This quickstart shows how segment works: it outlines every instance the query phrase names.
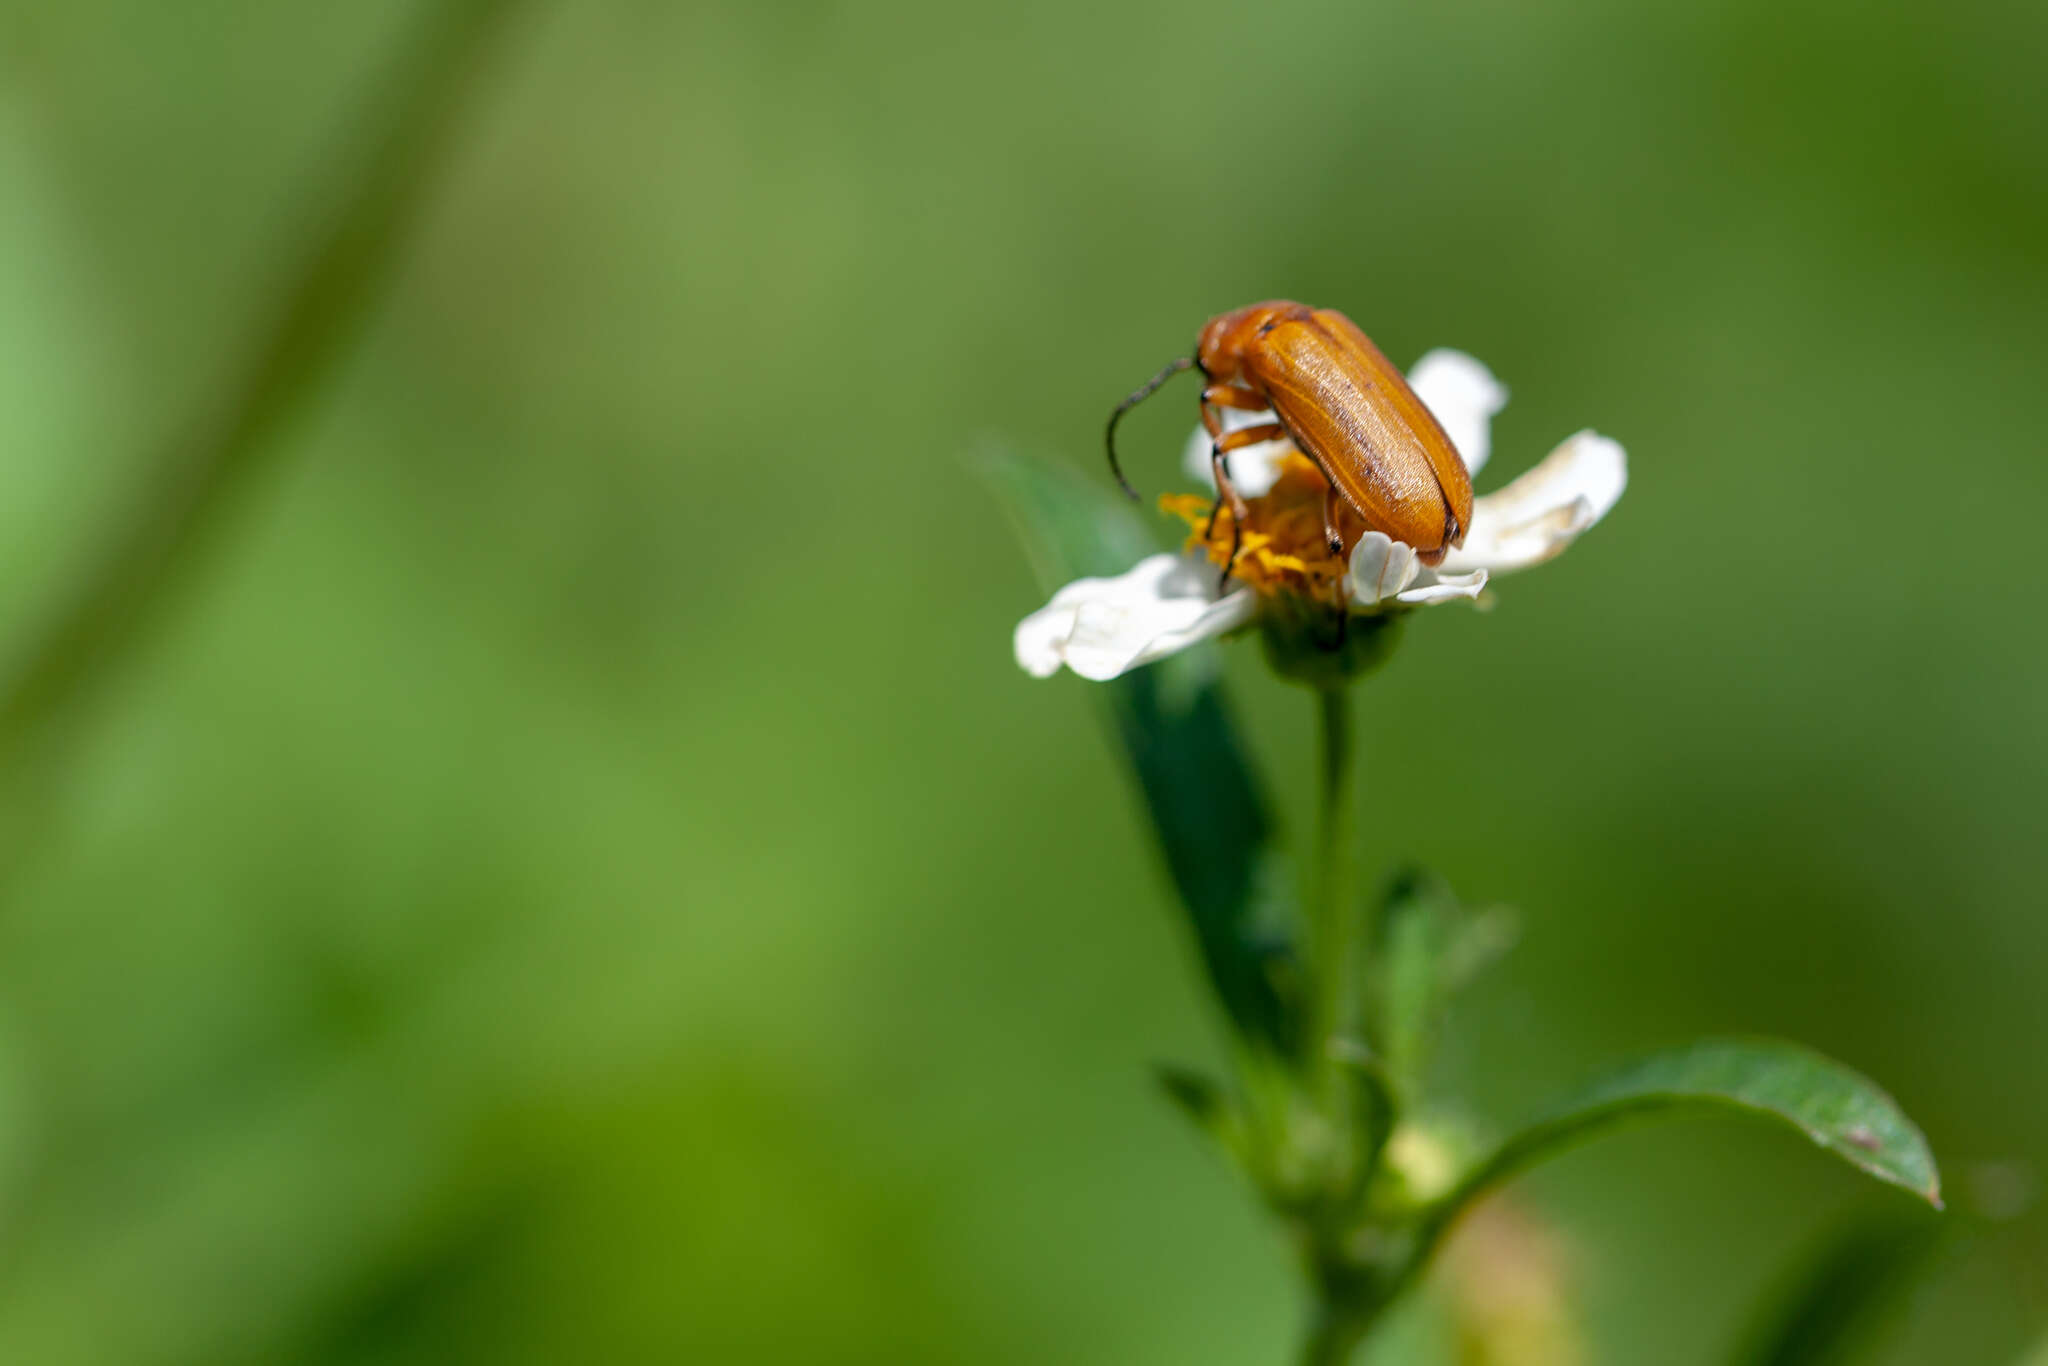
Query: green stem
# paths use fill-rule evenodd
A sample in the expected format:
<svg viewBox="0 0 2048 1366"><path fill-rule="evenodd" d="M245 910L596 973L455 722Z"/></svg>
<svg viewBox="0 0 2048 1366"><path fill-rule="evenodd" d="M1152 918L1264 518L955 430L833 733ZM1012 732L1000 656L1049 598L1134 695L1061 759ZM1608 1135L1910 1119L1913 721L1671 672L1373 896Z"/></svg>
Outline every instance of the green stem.
<svg viewBox="0 0 2048 1366"><path fill-rule="evenodd" d="M1353 929L1350 840L1353 788L1351 701L1346 688L1318 689L1320 735L1317 843L1309 907L1308 939L1315 993L1311 1040L1314 1073L1326 1077L1332 1072L1330 1041L1343 1030L1349 1003Z"/></svg>
<svg viewBox="0 0 2048 1366"><path fill-rule="evenodd" d="M1299 1358L1301 1366L1346 1366L1365 1336L1366 1323L1358 1317L1344 1312L1325 1301L1320 1304Z"/></svg>
<svg viewBox="0 0 2048 1366"><path fill-rule="evenodd" d="M1318 814L1306 909L1306 945L1312 994L1309 1033L1308 1081L1322 1119L1327 1165L1327 1199L1335 1203L1322 1214L1334 1214L1351 1182L1355 1142L1352 1085L1333 1041L1345 1031L1349 1016L1356 919L1352 881L1352 827L1354 776L1351 698L1342 685L1319 688ZM1343 1279L1323 1239L1331 1230L1318 1228L1310 1235L1314 1244L1309 1270L1314 1293L1314 1316L1300 1359L1304 1366L1344 1366L1365 1335L1371 1315L1358 1312L1356 1301L1342 1292Z"/></svg>

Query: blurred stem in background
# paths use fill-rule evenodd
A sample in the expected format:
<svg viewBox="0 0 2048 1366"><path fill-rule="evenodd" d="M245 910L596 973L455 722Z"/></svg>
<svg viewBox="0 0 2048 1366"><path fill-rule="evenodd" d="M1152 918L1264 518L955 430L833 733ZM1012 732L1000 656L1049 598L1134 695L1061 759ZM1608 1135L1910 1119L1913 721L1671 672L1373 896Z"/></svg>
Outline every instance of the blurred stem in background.
<svg viewBox="0 0 2048 1366"><path fill-rule="evenodd" d="M449 151L488 50L522 0L449 0L432 9L369 115L347 174L277 290L274 311L256 327L244 360L226 385L148 461L144 478L122 520L15 655L0 687L0 774L18 783L25 760L48 761L52 731L124 664L173 599L247 486L283 448L287 426L330 375L379 299Z"/></svg>

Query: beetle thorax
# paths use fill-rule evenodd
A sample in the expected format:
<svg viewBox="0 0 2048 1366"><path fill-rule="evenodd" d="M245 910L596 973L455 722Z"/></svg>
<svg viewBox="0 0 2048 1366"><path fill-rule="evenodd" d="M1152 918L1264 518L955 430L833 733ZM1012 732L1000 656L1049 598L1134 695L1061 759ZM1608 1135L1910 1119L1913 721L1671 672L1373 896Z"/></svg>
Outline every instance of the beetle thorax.
<svg viewBox="0 0 2048 1366"><path fill-rule="evenodd" d="M1261 336L1282 320L1312 317L1312 310L1302 304L1290 301L1266 301L1214 317L1203 329L1199 339L1197 357L1203 371L1211 381L1221 383L1242 383L1249 378L1246 366L1247 359Z"/></svg>

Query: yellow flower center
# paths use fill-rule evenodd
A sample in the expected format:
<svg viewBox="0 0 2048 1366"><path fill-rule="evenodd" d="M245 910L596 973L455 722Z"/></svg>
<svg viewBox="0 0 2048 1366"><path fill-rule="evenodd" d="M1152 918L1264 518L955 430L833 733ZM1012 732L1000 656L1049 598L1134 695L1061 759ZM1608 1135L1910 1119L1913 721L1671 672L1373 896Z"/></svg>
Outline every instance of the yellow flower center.
<svg viewBox="0 0 2048 1366"><path fill-rule="evenodd" d="M1362 519L1345 503L1340 503L1337 525L1347 553L1332 554L1325 531L1324 510L1329 485L1313 462L1293 451L1281 458L1277 480L1267 493L1248 500L1241 537L1230 505L1199 494L1168 494L1159 499L1162 510L1186 520L1191 529L1185 548L1203 550L1219 567L1231 559L1234 536L1238 544L1232 576L1266 595L1286 593L1342 608L1346 602L1344 583L1349 549L1366 529Z"/></svg>

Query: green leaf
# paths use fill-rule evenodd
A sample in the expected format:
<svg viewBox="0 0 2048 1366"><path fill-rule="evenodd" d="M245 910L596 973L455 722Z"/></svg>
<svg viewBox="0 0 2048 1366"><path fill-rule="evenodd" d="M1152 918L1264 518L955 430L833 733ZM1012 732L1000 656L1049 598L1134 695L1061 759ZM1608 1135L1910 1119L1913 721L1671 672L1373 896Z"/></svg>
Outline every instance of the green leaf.
<svg viewBox="0 0 2048 1366"><path fill-rule="evenodd" d="M1154 1070L1161 1088L1180 1111L1242 1165L1248 1155L1248 1138L1244 1119L1238 1107L1219 1084L1199 1072L1174 1064L1156 1064Z"/></svg>
<svg viewBox="0 0 2048 1366"><path fill-rule="evenodd" d="M1141 789L1175 887L1192 921L1203 962L1231 1023L1244 1039L1275 1053L1292 1053L1295 1039L1285 993L1298 976L1282 927L1291 923L1291 884L1267 804L1235 731L1213 648L1197 648L1134 671L1107 684L1097 684ZM1047 592L1074 578L1119 574L1158 548L1130 506L1070 471L1000 451L987 451L979 462L1016 522Z"/></svg>
<svg viewBox="0 0 2048 1366"><path fill-rule="evenodd" d="M1950 1225L1920 1210L1864 1217L1832 1235L1816 1255L1808 1259L1769 1308L1743 1348L1733 1357L1738 1366L1842 1366L1863 1359L1885 1324L1901 1305L1906 1288L1921 1273L1943 1241Z"/></svg>
<svg viewBox="0 0 2048 1366"><path fill-rule="evenodd" d="M1425 871L1410 868L1396 877L1387 894L1373 954L1367 962L1367 1034L1394 1079L1409 1092L1416 1088L1450 998L1511 945L1516 934L1512 916L1504 907L1474 913L1461 905L1446 883Z"/></svg>
<svg viewBox="0 0 2048 1366"><path fill-rule="evenodd" d="M1859 1074L1805 1047L1774 1041L1707 1041L1645 1059L1616 1073L1503 1144L1427 1215L1418 1231L1414 1265L1424 1263L1445 1231L1488 1189L1516 1171L1628 1119L1678 1107L1714 1107L1750 1112L1787 1123L1863 1172L1941 1207L1938 1169L1922 1134L1881 1089Z"/></svg>

